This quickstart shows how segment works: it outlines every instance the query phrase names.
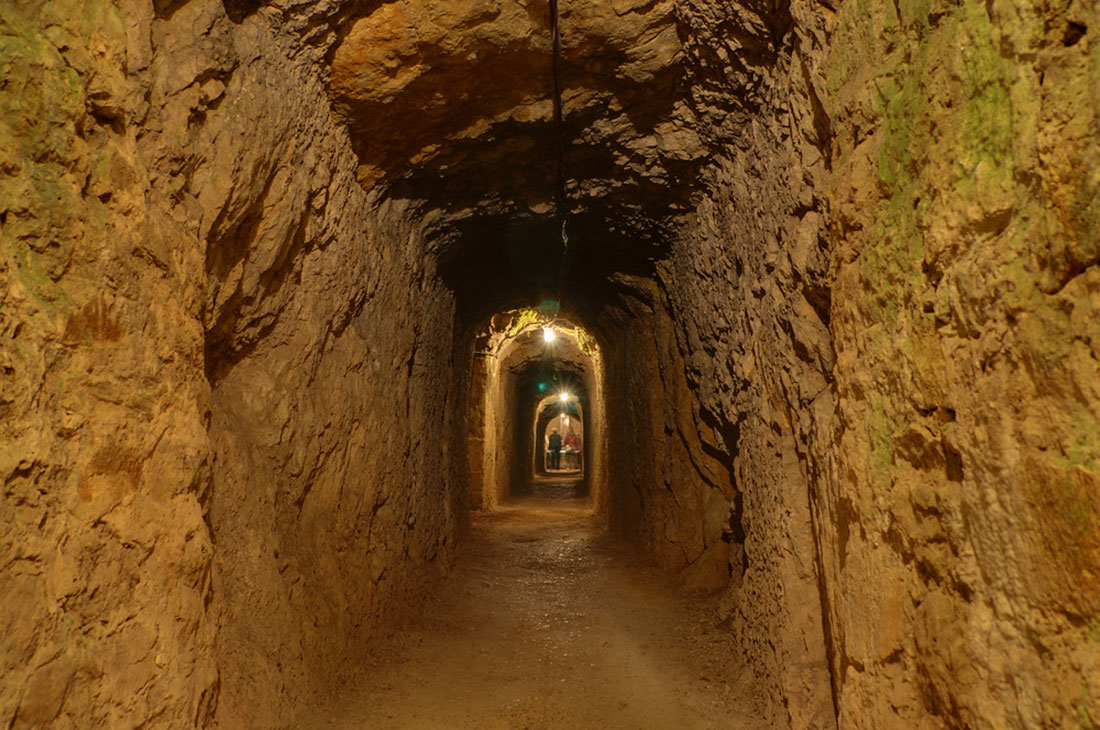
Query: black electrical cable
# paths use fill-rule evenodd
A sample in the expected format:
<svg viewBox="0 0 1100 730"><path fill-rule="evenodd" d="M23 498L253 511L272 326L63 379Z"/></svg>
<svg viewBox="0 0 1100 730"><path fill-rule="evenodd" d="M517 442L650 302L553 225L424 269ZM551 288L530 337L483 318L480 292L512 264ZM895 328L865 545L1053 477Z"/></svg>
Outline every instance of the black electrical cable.
<svg viewBox="0 0 1100 730"><path fill-rule="evenodd" d="M565 150L561 72L561 62L562 50L560 26L559 0L549 0L550 24L552 40L553 113L553 120L557 151L557 177L555 193L556 222L560 232L562 251L558 282L558 304L560 312L562 286L564 275L566 255L568 251L567 216L567 204Z"/></svg>

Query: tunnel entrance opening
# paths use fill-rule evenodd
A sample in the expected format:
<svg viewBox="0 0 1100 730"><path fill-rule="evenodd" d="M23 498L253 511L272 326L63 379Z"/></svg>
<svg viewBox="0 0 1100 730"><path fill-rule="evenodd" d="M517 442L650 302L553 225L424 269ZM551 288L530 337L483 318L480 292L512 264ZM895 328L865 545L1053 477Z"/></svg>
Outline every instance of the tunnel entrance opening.
<svg viewBox="0 0 1100 730"><path fill-rule="evenodd" d="M471 403L480 405L480 417L473 419L467 435L470 466L471 505L476 509L492 511L532 496L580 499L582 508L596 512L603 502L602 441L604 437L602 391L603 369L599 344L584 328L561 316L549 317L534 309L508 311L493 317L476 338ZM548 453L553 433L560 441L557 458Z"/></svg>

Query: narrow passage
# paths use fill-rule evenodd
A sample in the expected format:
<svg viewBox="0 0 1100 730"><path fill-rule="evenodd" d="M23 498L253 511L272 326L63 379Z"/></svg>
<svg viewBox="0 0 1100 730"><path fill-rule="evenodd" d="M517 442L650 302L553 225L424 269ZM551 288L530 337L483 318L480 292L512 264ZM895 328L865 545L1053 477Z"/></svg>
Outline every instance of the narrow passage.
<svg viewBox="0 0 1100 730"><path fill-rule="evenodd" d="M329 711L302 717L299 730L433 729L552 730L759 729L730 665L732 653L728 631L720 630L714 599L684 596L629 547L607 539L575 493L575 483L543 479L528 496L495 513L474 516L471 534L454 568L424 612L377 649L371 662L357 671Z"/></svg>

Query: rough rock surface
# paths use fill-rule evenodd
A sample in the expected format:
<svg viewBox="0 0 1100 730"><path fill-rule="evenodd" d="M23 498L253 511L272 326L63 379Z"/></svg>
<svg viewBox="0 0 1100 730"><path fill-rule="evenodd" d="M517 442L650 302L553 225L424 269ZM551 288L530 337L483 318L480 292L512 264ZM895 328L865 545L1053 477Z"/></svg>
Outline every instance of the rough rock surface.
<svg viewBox="0 0 1100 730"><path fill-rule="evenodd" d="M1100 16L1082 0L842 0L610 0L561 3L565 210L554 211L558 171L548 4L531 0L254 2L250 0L16 0L0 5L0 507L1 726L280 727L388 622L460 535L469 495L490 505L517 461L506 449L486 448L488 430L505 446L521 373L494 380L475 356L477 334L493 314L553 298L598 340L603 361L584 373L601 406L596 495L610 522L691 587L724 590L724 618L755 678L764 714L778 728L1089 728L1100 719L1100 304L1097 123L1100 106Z"/></svg>
<svg viewBox="0 0 1100 730"><path fill-rule="evenodd" d="M462 443L448 425L464 395L453 370L451 298L424 258L421 215L409 205L373 202L353 178L358 162L330 108L320 76L333 3L316 3L309 17L270 6L251 16L221 2L16 3L1 8L3 204L3 348L4 660L0 721L11 727L207 727L216 715L224 727L284 725L298 697L321 688L341 657L352 656L423 578L419 566L444 558L461 520L465 488L456 481Z"/></svg>
<svg viewBox="0 0 1100 730"><path fill-rule="evenodd" d="M1098 716L1096 623L1098 410L1094 315L1096 156L1096 48L1094 12L1071 2L1039 9L1006 3L900 3L893 6L851 2L833 12L798 3L771 14L750 4L696 9L711 21L725 12L728 23L700 22L686 51L696 55L698 118L711 119L723 151L705 173L706 193L657 276L679 330L679 352L641 358L672 363L683 357L698 413L734 466L733 531L745 535L729 596L733 624L779 717L796 727L828 725L831 704L808 679L827 655L839 727L1090 727ZM824 647L805 608L818 582L825 619ZM678 521L640 507L634 517L657 531ZM662 442L659 415L647 443ZM720 58L733 45L741 64ZM660 483L653 471L637 485ZM666 400L676 387L660 379ZM635 387L660 377L654 368Z"/></svg>
<svg viewBox="0 0 1100 730"><path fill-rule="evenodd" d="M464 0L430 5L404 0L370 7L355 21L334 53L330 87L335 106L345 118L361 161L360 178L398 195L431 202L442 213L441 256L465 318L474 323L513 306L529 306L547 297L572 299L589 319L599 308L586 303L605 287L608 273L641 265L661 244L660 227L670 211L688 209L686 184L705 152L688 121L675 3L668 0L561 4L561 69L570 235L569 274L558 291L560 231L554 219L558 131L554 128L550 22L547 3L515 0Z"/></svg>
<svg viewBox="0 0 1100 730"><path fill-rule="evenodd" d="M712 152L692 214L677 219L667 260L657 265L653 284L635 286L644 325L625 324L629 345L609 352L609 403L613 422L630 424L644 436L624 435L621 448L611 447L611 458L626 461L628 454L657 453L655 463L624 466L625 480L612 471L612 486L623 488L622 511L611 510L613 522L628 529L640 523L647 542L669 568L684 570L686 585L716 588L727 584L724 614L756 679L763 711L774 727L823 728L835 726L809 491L817 468L806 441L816 428L829 428L833 403L830 387L833 353L829 330L828 257L823 198L814 191L826 181L827 132L814 103L824 84L820 51L824 21L810 5L777 9L754 3L684 3L679 16L690 28L684 62L700 136ZM627 382L628 394L657 392L637 399L613 396L618 382ZM638 374L637 359L650 364Z"/></svg>
<svg viewBox="0 0 1100 730"><path fill-rule="evenodd" d="M837 353L838 430L819 447L831 453L828 479L816 494L842 727L870 728L953 727L994 728L1093 727L1100 717L1100 414L1098 219L1097 139L1100 92L1100 16L1086 3L937 2L844 6L832 22L826 108L833 125L830 238L834 252L832 325Z"/></svg>
<svg viewBox="0 0 1100 730"><path fill-rule="evenodd" d="M217 676L213 647L217 619L210 613L212 540L203 518L211 481L211 449L205 426L210 391L203 374L205 282L203 250L171 211L167 157L182 145L157 129L140 130L136 124L186 112L180 105L153 104L145 93L153 86L152 9L129 8L137 17L135 25L110 2L6 3L0 10L0 63L5 83L0 93L0 255L2 306L0 481L4 482L0 619L4 640L0 722L10 727L185 726L208 722L215 704ZM204 90L195 84L185 95L200 109L218 96L215 79Z"/></svg>

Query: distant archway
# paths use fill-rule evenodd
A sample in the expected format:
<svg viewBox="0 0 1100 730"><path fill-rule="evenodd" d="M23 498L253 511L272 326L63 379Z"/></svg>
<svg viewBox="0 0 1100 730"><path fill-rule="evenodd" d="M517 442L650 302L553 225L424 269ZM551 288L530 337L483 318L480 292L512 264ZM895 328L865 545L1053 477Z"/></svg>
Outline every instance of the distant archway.
<svg viewBox="0 0 1100 730"><path fill-rule="evenodd" d="M598 511L604 506L603 451L607 434L602 424L603 363L598 341L584 329L556 314L552 319L537 310L515 310L494 316L478 337L475 352L474 402L481 402L484 408L472 419L467 438L470 467L470 496L475 508L490 509L528 493L536 477L546 474L545 435L548 422L563 413L571 419L572 432L580 439L580 445L567 452L567 463L579 467L568 475L579 479L576 495L590 495L592 507ZM567 402L561 400L563 392L569 395Z"/></svg>
<svg viewBox="0 0 1100 730"><path fill-rule="evenodd" d="M537 414L533 424L532 437L534 446L531 465L533 474L537 476L556 475L575 477L582 477L584 473L584 458L585 410L583 404L583 391L578 394L570 394L570 400L563 402L558 394L544 399L535 410ZM554 470L548 462L549 437L554 431L561 435L562 443L560 467Z"/></svg>

